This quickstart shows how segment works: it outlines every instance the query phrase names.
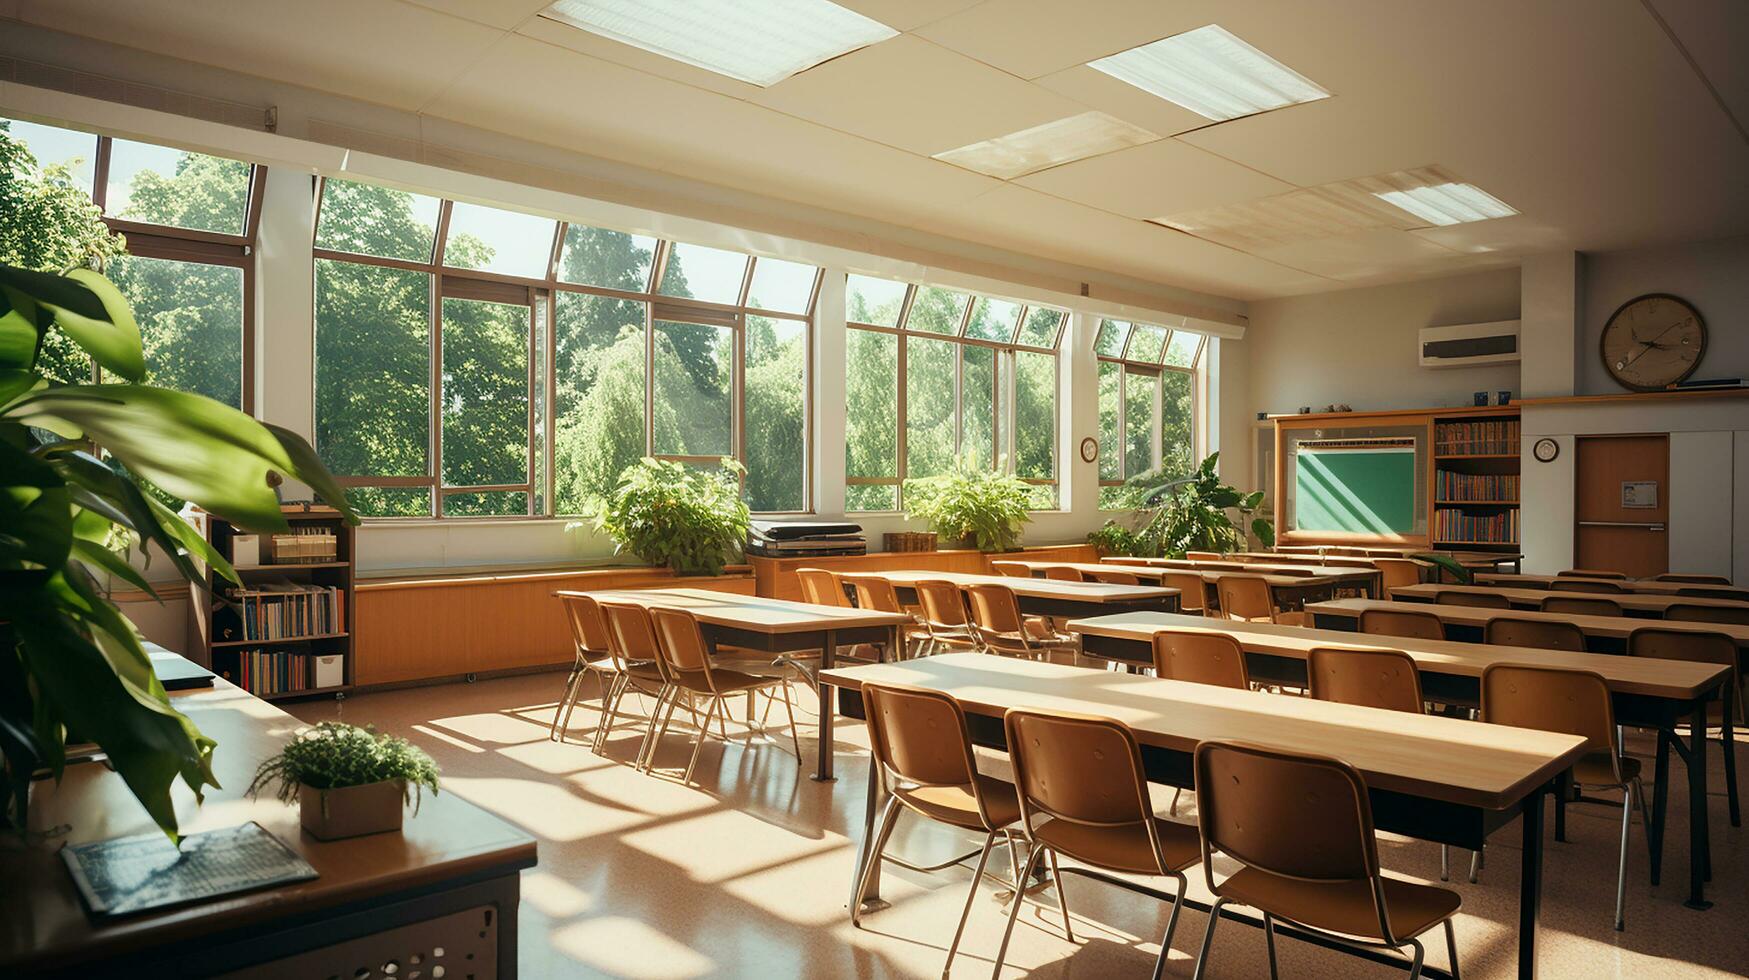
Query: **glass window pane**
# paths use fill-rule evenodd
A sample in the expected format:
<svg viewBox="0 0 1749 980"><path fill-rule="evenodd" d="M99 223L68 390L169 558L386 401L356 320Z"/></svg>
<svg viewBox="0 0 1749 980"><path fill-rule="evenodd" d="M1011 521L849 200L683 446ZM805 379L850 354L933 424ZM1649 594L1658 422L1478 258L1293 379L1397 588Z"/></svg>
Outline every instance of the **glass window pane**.
<svg viewBox="0 0 1749 980"><path fill-rule="evenodd" d="M932 286L919 286L905 325L908 330L947 334L957 334L969 299L968 295Z"/></svg>
<svg viewBox="0 0 1749 980"><path fill-rule="evenodd" d="M749 257L733 251L675 242L671 244L659 291L663 295L686 298L721 304L738 304Z"/></svg>
<svg viewBox="0 0 1749 980"><path fill-rule="evenodd" d="M959 456L969 467L987 468L995 465L995 420L997 416L996 393L996 352L993 348L959 344L961 358L962 418Z"/></svg>
<svg viewBox="0 0 1749 980"><path fill-rule="evenodd" d="M907 288L905 283L852 274L847 276L846 299L846 319L851 322L893 327L897 326Z"/></svg>
<svg viewBox="0 0 1749 980"><path fill-rule="evenodd" d="M557 224L554 219L455 201L451 210L443 258L445 266L528 278L545 279Z"/></svg>
<svg viewBox="0 0 1749 980"><path fill-rule="evenodd" d="M1131 488L1122 486L1102 486L1099 491L1099 509L1104 510L1130 509L1137 505L1137 492Z"/></svg>
<svg viewBox="0 0 1749 980"><path fill-rule="evenodd" d="M622 472L646 454L645 406L645 303L561 291L555 295L555 513L563 515L591 514L618 485Z"/></svg>
<svg viewBox="0 0 1749 980"><path fill-rule="evenodd" d="M574 224L567 227L558 275L559 281L642 293L649 289L650 272L656 245L656 238Z"/></svg>
<svg viewBox="0 0 1749 980"><path fill-rule="evenodd" d="M445 298L442 303L442 466L444 486L521 484L529 482L529 365L530 307L468 299Z"/></svg>
<svg viewBox="0 0 1749 980"><path fill-rule="evenodd" d="M432 513L431 490L425 487L378 487L356 486L346 488L347 501L362 515L368 517L430 517Z"/></svg>
<svg viewBox="0 0 1749 980"><path fill-rule="evenodd" d="M898 510L898 486L889 484L851 484L846 487L846 512L887 511Z"/></svg>
<svg viewBox="0 0 1749 980"><path fill-rule="evenodd" d="M359 476L421 476L429 474L430 344L429 274L325 259L316 262L316 447L325 464L336 474Z"/></svg>
<svg viewBox="0 0 1749 980"><path fill-rule="evenodd" d="M1011 342L1014 335L1016 323L1020 312L1020 305L1003 300L981 297L977 301L965 331L965 337L996 341Z"/></svg>
<svg viewBox="0 0 1749 980"><path fill-rule="evenodd" d="M1190 367L1194 366L1204 338L1202 335L1186 331L1173 331L1170 342L1165 353L1164 363L1172 366Z"/></svg>
<svg viewBox="0 0 1749 980"><path fill-rule="evenodd" d="M329 177L324 183L323 197L315 243L319 248L426 263L431 260L440 201L435 197Z"/></svg>
<svg viewBox="0 0 1749 980"><path fill-rule="evenodd" d="M945 342L912 337L907 340L906 405L906 477L917 478L947 473L953 468L955 448L955 356L960 344Z"/></svg>
<svg viewBox="0 0 1749 980"><path fill-rule="evenodd" d="M1049 479L1055 476L1055 461L1057 422L1056 395L1057 391L1056 358L1052 355L1018 350L1013 357L1015 374L1014 453L1014 473L1023 478Z"/></svg>
<svg viewBox="0 0 1749 980"><path fill-rule="evenodd" d="M39 177L51 168L61 168L69 181L90 194L94 181L94 163L98 137L92 134L43 125L26 121L0 118L0 130L13 142L22 144L34 159L34 166L27 171Z"/></svg>
<svg viewBox="0 0 1749 980"><path fill-rule="evenodd" d="M850 328L846 333L846 475L861 477L898 477L897 439L897 335Z"/></svg>
<svg viewBox="0 0 1749 980"><path fill-rule="evenodd" d="M131 220L234 235L244 233L251 168L247 163L116 138L111 145L106 202L106 213Z"/></svg>
<svg viewBox="0 0 1749 980"><path fill-rule="evenodd" d="M755 308L800 314L808 312L818 268L814 266L772 258L757 258L754 264L754 270L746 305Z"/></svg>
<svg viewBox="0 0 1749 980"><path fill-rule="evenodd" d="M1017 339L1017 343L1028 346L1053 348L1057 346L1059 328L1065 315L1062 311L1039 307L1032 307L1028 312Z"/></svg>
<svg viewBox="0 0 1749 980"><path fill-rule="evenodd" d="M1095 351L1100 355L1116 357L1121 356L1130 327L1129 322L1106 319L1102 323L1096 338Z"/></svg>
<svg viewBox="0 0 1749 980"><path fill-rule="evenodd" d="M744 384L747 474L745 484L749 508L755 511L799 511L805 508L806 427L805 422L806 358L805 323L749 315L746 327L746 359Z"/></svg>
<svg viewBox="0 0 1749 980"><path fill-rule="evenodd" d="M1134 325L1125 358L1129 360L1150 363L1158 363L1162 347L1166 337L1167 329L1157 326L1139 323Z"/></svg>
<svg viewBox="0 0 1749 980"><path fill-rule="evenodd" d="M1035 484L1029 486L1027 506L1028 510L1054 510L1059 509L1057 494L1057 486L1053 484Z"/></svg>
<svg viewBox="0 0 1749 980"><path fill-rule="evenodd" d="M1121 415L1120 394L1121 365L1108 361L1099 361L1098 366L1099 451L1098 460L1099 478L1103 480L1117 480L1123 478L1120 424Z"/></svg>
<svg viewBox="0 0 1749 980"><path fill-rule="evenodd" d="M1124 476L1130 478L1147 472L1155 467L1155 408L1159 384L1158 377L1128 372L1125 377L1124 410Z"/></svg>
<svg viewBox="0 0 1749 980"><path fill-rule="evenodd" d="M235 267L124 255L110 259L105 271L129 301L140 329L150 384L203 395L234 407L242 408L243 270Z"/></svg>
<svg viewBox="0 0 1749 980"><path fill-rule="evenodd" d="M733 424L730 403L733 332L727 328L682 322L656 321L655 326L654 452L663 455L734 456Z"/></svg>
<svg viewBox="0 0 1749 980"><path fill-rule="evenodd" d="M1162 395L1162 467L1164 475L1171 480L1189 476L1197 462L1194 458L1194 376L1187 372L1165 371L1161 375Z"/></svg>
<svg viewBox="0 0 1749 980"><path fill-rule="evenodd" d="M445 494L444 511L446 517L515 516L528 514L528 494L523 491L483 491Z"/></svg>

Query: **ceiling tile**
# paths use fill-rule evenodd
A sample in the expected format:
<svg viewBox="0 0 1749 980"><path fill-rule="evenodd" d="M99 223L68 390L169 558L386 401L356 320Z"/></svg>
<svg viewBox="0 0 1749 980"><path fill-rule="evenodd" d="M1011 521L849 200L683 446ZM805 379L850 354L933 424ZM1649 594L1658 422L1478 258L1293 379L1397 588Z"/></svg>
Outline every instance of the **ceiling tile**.
<svg viewBox="0 0 1749 980"><path fill-rule="evenodd" d="M1099 0L1068 5L1056 0L991 0L918 29L917 34L1023 78L1034 78L1212 22L1201 18L1196 4L1162 3L1157 0Z"/></svg>
<svg viewBox="0 0 1749 980"><path fill-rule="evenodd" d="M1176 140L1168 139L1071 163L1020 178L1018 182L1033 189L1134 218L1148 218L1278 194L1292 190L1293 186Z"/></svg>
<svg viewBox="0 0 1749 980"><path fill-rule="evenodd" d="M840 5L849 8L902 32L910 31L975 5L982 0L833 0Z"/></svg>
<svg viewBox="0 0 1749 980"><path fill-rule="evenodd" d="M512 29L531 18L551 4L552 0L408 0L408 2L481 24L506 30Z"/></svg>
<svg viewBox="0 0 1749 980"><path fill-rule="evenodd" d="M610 39L546 17L534 17L518 29L519 34L586 55L633 69L740 99L747 99L762 90L759 86Z"/></svg>
<svg viewBox="0 0 1749 980"><path fill-rule="evenodd" d="M1174 135L1209 125L1210 121L1201 115L1084 65L1079 65L1033 80L1035 84L1162 135Z"/></svg>
<svg viewBox="0 0 1749 980"><path fill-rule="evenodd" d="M1739 0L1651 0L1650 5L1693 58L1734 116L1738 125L1749 129L1749 57L1749 5Z"/></svg>
<svg viewBox="0 0 1749 980"><path fill-rule="evenodd" d="M1310 273L1347 282L1361 280L1373 281L1392 276L1423 272L1432 274L1459 264L1454 253L1434 243L1396 229L1376 229L1371 231L1335 238L1295 242L1254 250L1253 255Z"/></svg>

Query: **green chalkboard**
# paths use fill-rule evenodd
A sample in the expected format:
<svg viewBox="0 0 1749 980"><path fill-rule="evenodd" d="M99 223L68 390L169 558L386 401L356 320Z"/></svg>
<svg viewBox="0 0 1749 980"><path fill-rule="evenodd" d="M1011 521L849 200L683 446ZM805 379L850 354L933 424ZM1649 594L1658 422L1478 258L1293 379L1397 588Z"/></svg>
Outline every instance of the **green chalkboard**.
<svg viewBox="0 0 1749 980"><path fill-rule="evenodd" d="M1415 493L1417 456L1413 447L1370 449L1301 449L1296 455L1295 478L1295 527L1299 530L1381 534L1414 532L1416 523Z"/></svg>

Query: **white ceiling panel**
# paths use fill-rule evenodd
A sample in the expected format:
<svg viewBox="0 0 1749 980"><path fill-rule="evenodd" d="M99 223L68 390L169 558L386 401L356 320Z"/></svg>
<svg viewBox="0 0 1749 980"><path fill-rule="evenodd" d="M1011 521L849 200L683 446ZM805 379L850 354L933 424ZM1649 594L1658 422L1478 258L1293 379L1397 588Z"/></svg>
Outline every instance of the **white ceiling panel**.
<svg viewBox="0 0 1749 980"><path fill-rule="evenodd" d="M1197 16L1194 4L1162 3L1157 0L1103 0L1066 4L1058 0L991 0L917 30L917 34L1023 78L1035 78L1211 22L1207 20L1192 22Z"/></svg>
<svg viewBox="0 0 1749 980"><path fill-rule="evenodd" d="M1078 65L1034 80L1034 84L1161 135L1174 135L1209 125L1210 121L1203 116L1084 65Z"/></svg>
<svg viewBox="0 0 1749 980"><path fill-rule="evenodd" d="M551 4L552 0L408 0L408 2L470 21L505 30L514 28L531 18Z"/></svg>
<svg viewBox="0 0 1749 980"><path fill-rule="evenodd" d="M840 5L851 9L900 31L910 31L976 5L982 0L833 0Z"/></svg>
<svg viewBox="0 0 1749 980"><path fill-rule="evenodd" d="M529 20L517 30L522 35L646 73L744 100L761 91L757 85L660 55L583 30L568 24L537 16Z"/></svg>
<svg viewBox="0 0 1749 980"><path fill-rule="evenodd" d="M1122 215L1143 219L1272 195L1292 190L1294 186L1234 163L1178 140L1164 140L1058 166L1017 180L1027 187Z"/></svg>
<svg viewBox="0 0 1749 980"><path fill-rule="evenodd" d="M906 34L825 63L770 87L754 97L756 102L823 125L914 152L929 155L1031 127L1085 111L1086 107L929 42Z"/></svg>
<svg viewBox="0 0 1749 980"><path fill-rule="evenodd" d="M1362 233L1310 241L1300 241L1258 249L1254 255L1310 273L1347 282L1383 280L1395 275L1427 273L1459 265L1452 251L1407 232L1393 229L1378 229Z"/></svg>

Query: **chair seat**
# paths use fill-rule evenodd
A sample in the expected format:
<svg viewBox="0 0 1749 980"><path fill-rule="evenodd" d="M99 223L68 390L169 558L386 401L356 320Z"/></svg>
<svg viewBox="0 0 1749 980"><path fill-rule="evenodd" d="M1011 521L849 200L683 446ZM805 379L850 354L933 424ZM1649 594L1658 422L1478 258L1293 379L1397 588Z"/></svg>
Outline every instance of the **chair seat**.
<svg viewBox="0 0 1749 980"><path fill-rule="evenodd" d="M1576 783L1587 786L1608 786L1613 787L1632 780L1640 775L1642 767L1639 759L1624 755L1621 759L1621 777L1618 782L1607 751L1585 755L1574 766L1573 772Z"/></svg>
<svg viewBox="0 0 1749 980"><path fill-rule="evenodd" d="M979 812L977 801L969 789L959 786L930 786L899 790L894 794L905 804L928 818L965 829L980 831L1005 827L1021 818L1017 792L1012 782L980 773L976 777L978 794L982 796L995 828L986 828Z"/></svg>
<svg viewBox="0 0 1749 980"><path fill-rule="evenodd" d="M1032 836L1055 850L1076 860L1105 869L1133 873L1158 875L1160 871L1145 833L1139 825L1116 827L1101 827L1050 819L1035 825ZM1199 831L1195 827L1154 817L1153 830L1167 863L1167 871L1180 871L1199 862L1201 858Z"/></svg>
<svg viewBox="0 0 1749 980"><path fill-rule="evenodd" d="M780 676L758 674L727 668L714 668L711 673L712 678L719 693L738 692L778 684L784 679Z"/></svg>
<svg viewBox="0 0 1749 980"><path fill-rule="evenodd" d="M600 671L606 673L617 673L620 669L615 659L610 656L585 661L587 669ZM654 662L650 660L639 660L628 663L631 673L645 673L653 677L659 677Z"/></svg>
<svg viewBox="0 0 1749 980"><path fill-rule="evenodd" d="M1280 625L1303 626L1311 626L1307 614L1302 610L1295 610L1291 611L1279 611L1274 614L1273 619L1275 623Z"/></svg>
<svg viewBox="0 0 1749 980"><path fill-rule="evenodd" d="M1247 866L1219 885L1217 895L1316 929L1384 942L1374 904L1372 887L1368 881L1315 882L1285 877ZM1460 909L1461 897L1453 890L1388 878L1381 878L1390 924L1397 940L1407 940L1446 920Z"/></svg>

